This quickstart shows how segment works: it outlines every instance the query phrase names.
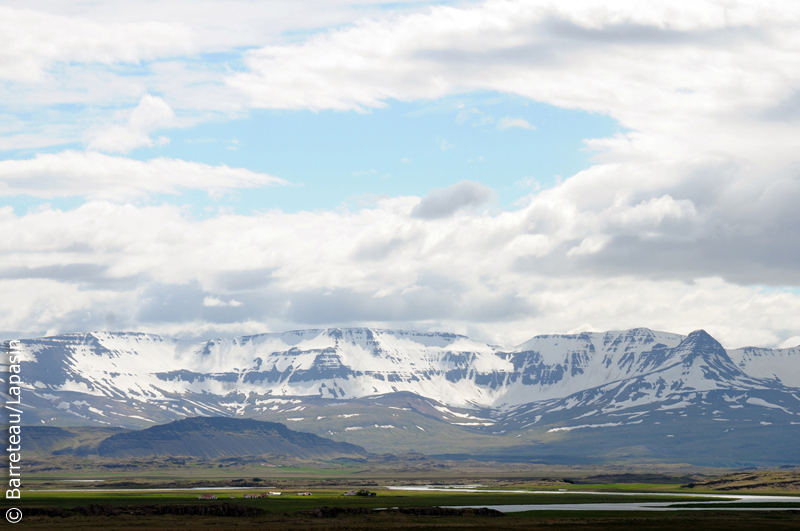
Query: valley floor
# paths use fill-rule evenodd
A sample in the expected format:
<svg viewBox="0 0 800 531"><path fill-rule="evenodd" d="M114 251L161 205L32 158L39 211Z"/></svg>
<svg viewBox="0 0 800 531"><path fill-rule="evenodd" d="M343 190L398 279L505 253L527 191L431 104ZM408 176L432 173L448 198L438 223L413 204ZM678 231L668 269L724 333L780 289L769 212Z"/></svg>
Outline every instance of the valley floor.
<svg viewBox="0 0 800 531"><path fill-rule="evenodd" d="M594 514L482 517L422 517L400 514L339 516L335 518L316 518L291 514L272 514L257 518L243 518L167 516L139 517L130 516L104 517L32 517L19 524L20 528L35 531L68 530L83 531L127 530L170 531L186 529L201 531L254 530L260 529L302 531L316 531L392 529L434 530L438 531L478 529L507 530L529 529L558 530L576 529L584 531L607 530L697 530L712 531L745 530L762 531L800 529L800 510L791 513L739 512L735 514L714 512L664 514L625 515L602 513Z"/></svg>
<svg viewBox="0 0 800 531"><path fill-rule="evenodd" d="M513 473L503 480L501 471L462 471L461 479L453 478L463 489L466 475L485 485L470 492L457 491L454 484L443 490L393 490L382 486L368 487L376 496L341 496L345 491L372 483L386 472L363 467L364 479L334 477L339 473L311 468L294 470L294 477L284 482L273 478L271 483L248 488L225 489L219 483L197 490L168 488L152 489L136 488L103 490L81 482L60 482L56 490L50 480L24 490L20 503L0 502L3 515L8 507L22 507L24 517L19 529L42 530L106 530L139 529L172 531L180 529L211 530L284 529L294 531L314 530L399 529L430 530L493 529L668 530L728 530L732 529L765 530L800 529L800 490L787 486L786 478L798 472L778 471L747 471L750 485L759 484L755 489L744 486L747 494L775 494L795 496L797 500L740 505L737 512L714 510L662 512L620 511L538 510L485 516L469 510L460 515L437 514L438 507L477 507L526 504L542 505L664 503L709 503L696 495L714 492L725 497L712 500L716 507L728 507L737 494L712 489L715 484L729 489L732 480L741 483L743 472L696 482L691 486L672 483L613 483L609 480L658 479L658 474L624 475L612 469L571 470L574 478L578 471L582 481L598 481L594 484L575 484L553 477L571 469L553 468L549 477L521 480ZM280 490L282 495L261 499L244 499L243 494ZM430 483L432 478L426 474L415 479L406 471L408 483ZM198 501L199 494L215 494L219 500ZM399 507L401 512L374 510ZM198 509L213 513L198 517ZM311 496L296 495L309 490ZM230 516L218 516L222 510Z"/></svg>
<svg viewBox="0 0 800 531"><path fill-rule="evenodd" d="M23 518L18 528L34 530L209 530L286 529L291 531L381 529L446 530L479 529L680 530L767 530L800 529L800 470L794 467L743 471L665 464L638 464L594 466L565 466L439 460L417 454L377 456L368 460L317 461L264 455L236 458L91 459L68 456L30 458L21 501L0 500L0 515L11 507L23 508ZM712 510L707 505L696 511L655 512L611 510L543 510L554 504L710 503L723 508L741 493L791 496L795 499L739 504L737 512ZM490 516L468 511L461 515L437 513L436 507L477 507L538 504L544 509ZM281 491L281 496L245 500L243 494ZM443 490L396 490L399 485L431 485ZM342 496L351 489L369 489L377 496ZM403 512L418 506L424 515L379 510L397 507ZM319 507L349 508L350 513L339 514ZM210 501L197 500L200 494L215 494L219 499ZM724 496L713 500L696 496L711 493ZM309 490L311 496L296 495Z"/></svg>

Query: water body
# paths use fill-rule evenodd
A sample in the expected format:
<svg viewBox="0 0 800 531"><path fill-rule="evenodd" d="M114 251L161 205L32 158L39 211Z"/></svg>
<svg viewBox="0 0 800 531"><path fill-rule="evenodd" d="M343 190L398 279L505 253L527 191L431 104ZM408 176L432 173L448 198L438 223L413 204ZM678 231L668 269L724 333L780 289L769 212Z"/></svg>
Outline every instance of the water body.
<svg viewBox="0 0 800 531"><path fill-rule="evenodd" d="M790 496L723 494L663 493L629 492L616 492L561 490L557 491L503 490L472 488L463 485L457 486L408 486L384 487L389 490L456 492L495 493L544 494L555 496L569 494L628 496L691 497L699 499L680 502L675 501L630 503L596 503L550 504L490 505L477 505L449 506L449 508L476 508L485 507L506 513L529 511L666 511L691 510L732 510L736 511L759 510L797 510L797 506L793 507L766 507L762 508L746 507L735 507L736 504L769 503L793 503L800 506L800 496ZM730 507L682 507L688 505L697 505L705 501L698 498L706 498L708 503L728 503Z"/></svg>
<svg viewBox="0 0 800 531"><path fill-rule="evenodd" d="M469 506L448 506L448 508L480 508L484 507L506 513L529 511L706 511L711 510L734 511L774 511L797 510L798 507L724 507L678 507L683 504L690 504L694 505L701 502L652 502L648 503L619 503L557 504L547 505L543 504L517 505L491 505ZM743 500L738 500L730 504L741 502ZM797 502L797 499L791 501ZM748 501L752 503L753 499Z"/></svg>
<svg viewBox="0 0 800 531"><path fill-rule="evenodd" d="M773 508L734 507L738 504L759 503L793 503L800 506L800 496L783 496L722 494L622 492L550 490L543 491L486 489L479 485L441 485L429 486L385 486L385 490L406 491L420 491L474 493L503 493L559 495L572 494L627 496L692 497L697 500L683 502L669 501L661 502L619 503L545 504L491 505L475 505L447 506L451 508L475 508L486 507L506 513L529 511L644 511L710 510L746 511L751 510L768 511L797 510L797 507ZM155 488L133 489L103 488L68 489L30 489L39 492L152 492L246 490L253 490L253 487L193 487L191 488ZM729 503L731 507L681 507L704 502L699 499L704 497L710 503ZM266 486L257 488L266 491L273 487Z"/></svg>

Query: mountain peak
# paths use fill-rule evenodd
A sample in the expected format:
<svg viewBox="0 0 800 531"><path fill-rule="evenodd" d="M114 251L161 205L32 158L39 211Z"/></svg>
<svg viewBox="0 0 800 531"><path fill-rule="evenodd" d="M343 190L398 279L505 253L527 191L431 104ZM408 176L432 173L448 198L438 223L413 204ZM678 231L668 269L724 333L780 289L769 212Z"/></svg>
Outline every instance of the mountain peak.
<svg viewBox="0 0 800 531"><path fill-rule="evenodd" d="M682 361L684 367L702 366L705 378L718 381L729 380L737 380L748 377L740 368L735 365L722 345L714 338L704 330L700 329L692 332L686 337L676 349Z"/></svg>
<svg viewBox="0 0 800 531"><path fill-rule="evenodd" d="M689 338L701 338L705 340L710 340L717 341L714 338L703 329L699 329L694 331L693 331L687 336L687 340Z"/></svg>
<svg viewBox="0 0 800 531"><path fill-rule="evenodd" d="M703 329L699 329L692 332L682 341L678 348L684 350L691 349L694 356L701 355L704 357L715 357L719 356L730 361L725 350L720 343Z"/></svg>

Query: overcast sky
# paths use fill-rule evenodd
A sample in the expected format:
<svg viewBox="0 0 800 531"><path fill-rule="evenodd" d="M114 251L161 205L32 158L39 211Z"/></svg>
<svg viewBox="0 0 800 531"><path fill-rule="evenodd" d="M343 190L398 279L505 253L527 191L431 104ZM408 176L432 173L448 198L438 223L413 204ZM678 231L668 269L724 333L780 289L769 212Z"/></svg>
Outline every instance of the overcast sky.
<svg viewBox="0 0 800 531"><path fill-rule="evenodd" d="M516 1L454 2L342 0L166 0L152 1L2 0L0 15L0 336L7 338L96 330L144 331L185 338L206 338L325 326L371 326L457 332L502 345L515 345L537 334L644 327L683 334L702 327L729 347L749 345L790 347L800 341L800 3L764 1Z"/></svg>

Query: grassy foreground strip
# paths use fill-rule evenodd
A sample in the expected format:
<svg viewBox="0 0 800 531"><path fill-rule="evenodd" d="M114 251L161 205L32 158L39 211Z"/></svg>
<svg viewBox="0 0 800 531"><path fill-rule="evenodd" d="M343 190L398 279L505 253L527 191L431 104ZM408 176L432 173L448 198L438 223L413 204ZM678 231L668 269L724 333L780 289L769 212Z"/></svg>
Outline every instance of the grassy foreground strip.
<svg viewBox="0 0 800 531"><path fill-rule="evenodd" d="M797 529L800 524L800 513L778 512L721 512L710 511L686 513L619 513L615 512L543 513L532 515L492 517L471 516L454 516L436 517L382 512L360 515L340 515L334 518L319 518L297 513L272 513L252 518L241 518L174 515L154 516L72 516L64 518L56 517L34 516L24 519L19 528L35 531L68 530L95 531L140 529L151 531L172 531L183 529L198 531L217 531L258 529L302 531L321 530L400 530L433 531L475 529L495 530L552 529L557 530L576 529L584 531L639 530L665 531L679 529L683 531L697 530L710 531L746 530L751 531L779 531Z"/></svg>
<svg viewBox="0 0 800 531"><path fill-rule="evenodd" d="M311 489L312 496L298 496L296 491L286 491L280 496L274 496L264 499L244 499L243 494L264 492L268 489L228 490L216 490L212 488L200 491L126 492L85 491L81 492L27 491L20 506L50 506L68 508L90 504L127 505L144 505L206 503L197 499L200 494L212 494L217 496L219 501L259 508L272 512L292 512L322 506L379 508L394 507L414 507L482 505L557 504L593 503L628 503L700 501L704 499L690 495L670 497L651 495L584 494L567 492L555 494L527 493L470 493L458 492L375 490L377 496L371 497L341 496L346 489ZM723 498L714 501L728 501Z"/></svg>
<svg viewBox="0 0 800 531"><path fill-rule="evenodd" d="M453 530L473 529L502 530L531 529L630 530L764 530L800 529L800 497L797 511L758 512L756 507L752 512L691 511L670 513L656 513L612 511L531 511L494 517L473 514L459 515L426 515L370 510L389 508L543 504L689 502L694 507L711 507L702 502L707 499L689 494L669 497L646 493L630 495L629 485L605 484L602 488L619 492L591 494L575 492L543 493L404 491L373 488L374 497L342 496L348 487L282 490L282 495L261 499L244 499L243 494L266 492L269 488L239 490L207 489L192 491L101 491L88 489L75 492L25 491L19 508L65 508L36 515L32 509L18 526L35 531L76 530L97 531L131 529L174 531L182 529L204 531L260 529L301 531L310 530L370 530L374 529ZM334 507L356 510L329 517L314 517L315 508ZM727 504L733 498L715 498L711 505L744 507L743 503ZM164 506L184 507L183 514L171 514ZM197 498L202 494L215 494L219 500L202 501ZM197 507L209 508L206 514L197 514ZM663 485L654 485L652 491L663 492ZM311 491L312 496L298 496L297 492ZM13 506L3 500L2 508ZM221 513L218 508L223 505L229 507ZM638 485L645 491L648 485Z"/></svg>

